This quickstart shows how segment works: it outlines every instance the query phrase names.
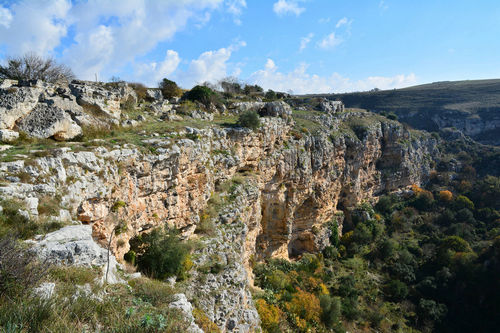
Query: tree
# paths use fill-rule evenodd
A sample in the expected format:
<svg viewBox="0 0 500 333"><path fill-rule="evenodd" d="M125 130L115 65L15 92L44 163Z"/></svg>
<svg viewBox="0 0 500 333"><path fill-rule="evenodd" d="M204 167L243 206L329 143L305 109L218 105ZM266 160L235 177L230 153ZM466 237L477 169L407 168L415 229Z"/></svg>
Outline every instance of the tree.
<svg viewBox="0 0 500 333"><path fill-rule="evenodd" d="M169 99L174 97L178 97L182 95L182 90L178 87L177 83L166 78L165 78L159 83L159 87L161 91L164 98Z"/></svg>
<svg viewBox="0 0 500 333"><path fill-rule="evenodd" d="M57 63L53 58L44 58L34 53L27 53L22 56L8 58L5 66L0 65L0 79L27 80L41 80L47 82L53 83L61 81L66 81L68 82L75 78L75 77L71 69L66 65Z"/></svg>

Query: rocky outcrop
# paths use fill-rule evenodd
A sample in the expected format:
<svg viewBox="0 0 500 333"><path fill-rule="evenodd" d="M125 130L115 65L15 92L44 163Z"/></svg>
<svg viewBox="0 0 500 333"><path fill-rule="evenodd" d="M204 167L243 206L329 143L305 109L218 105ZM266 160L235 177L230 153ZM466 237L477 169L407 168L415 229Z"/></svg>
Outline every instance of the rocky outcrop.
<svg viewBox="0 0 500 333"><path fill-rule="evenodd" d="M51 137L57 140L68 140L82 134L82 126L95 127L108 127L109 123L116 122L121 113L121 102L129 98L136 99L135 92L125 84L107 87L103 84L80 81L75 81L69 86L60 86L47 83L37 80L19 82L11 80L4 80L0 89L0 130L4 130L1 141L13 140L15 135L8 131L24 132L29 136L40 138L47 138Z"/></svg>
<svg viewBox="0 0 500 333"><path fill-rule="evenodd" d="M106 279L106 274L108 262L108 251L96 243L92 237L92 227L88 225L72 225L60 229L34 241L29 241L33 245L31 248L43 261L54 264L71 265L91 267L96 266L103 267L103 279ZM109 260L109 269L106 282L111 283L116 283L121 281L117 272L117 262L115 256L110 253Z"/></svg>
<svg viewBox="0 0 500 333"><path fill-rule="evenodd" d="M15 125L17 120L27 115L38 103L38 99L42 91L40 88L20 87L11 87L4 89L0 89L0 129L12 129Z"/></svg>
<svg viewBox="0 0 500 333"><path fill-rule="evenodd" d="M119 120L121 113L120 103L130 98L129 97L137 101L137 96L133 89L124 82L112 83L105 84L98 82L96 82L73 80L69 86L72 94L77 97L78 104L93 108L96 108L101 112L110 117Z"/></svg>
<svg viewBox="0 0 500 333"><path fill-rule="evenodd" d="M70 115L58 107L40 103L24 118L18 122L17 126L22 131L28 133L33 137L42 138L52 137L57 140L61 141L73 138L82 133L82 130L80 126L74 122Z"/></svg>
<svg viewBox="0 0 500 333"><path fill-rule="evenodd" d="M318 121L322 128L314 134L299 132L290 116L290 107L284 102L253 104L262 115L260 130L253 131L245 128L209 126L199 129L189 127L174 133L144 137L140 146L127 144L96 147L89 151L83 146L53 150L46 156L33 158L29 164L22 160L0 163L0 176L14 176L21 171L36 179L36 184L18 181L3 184L0 189L1 196L40 199L58 194L61 208L67 209L71 217L85 224L87 235L90 230L98 243L105 246L118 221L126 222L126 229L111 241L112 252L120 261L129 249L128 241L140 233L165 224L180 230L184 237L192 237L199 224L207 219L202 214L216 193L224 204L211 219L215 226L214 234L201 240L203 244L193 255L196 268L217 264L217 269L193 272L186 293L189 300L198 299L197 305L224 331L248 332L258 328L259 322L248 287L251 282L251 261L272 257L293 258L305 252L319 251L328 244L328 223L338 214L381 193L425 181L431 169L431 159L436 153L436 142L431 136L406 130L401 124L362 112L350 112L321 115ZM78 262L79 238L74 243L68 236L61 242L51 235L44 246L39 245L41 255L47 251L57 258ZM32 211L36 211L39 201L30 199ZM101 251L96 250L95 260L99 261Z"/></svg>
<svg viewBox="0 0 500 333"><path fill-rule="evenodd" d="M319 104L319 107L321 111L328 113L334 113L343 112L344 110L344 104L340 101L334 101L324 98L322 98Z"/></svg>
<svg viewBox="0 0 500 333"><path fill-rule="evenodd" d="M265 105L258 111L260 116L264 116L277 117L287 118L291 116L292 112L291 108L286 102L282 101L275 101L271 102L265 103Z"/></svg>

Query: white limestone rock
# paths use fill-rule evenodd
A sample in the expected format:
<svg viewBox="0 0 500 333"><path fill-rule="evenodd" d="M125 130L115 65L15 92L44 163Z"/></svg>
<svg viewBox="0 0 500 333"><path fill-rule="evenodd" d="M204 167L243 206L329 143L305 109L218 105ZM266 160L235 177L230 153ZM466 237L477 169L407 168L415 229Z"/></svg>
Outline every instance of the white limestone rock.
<svg viewBox="0 0 500 333"><path fill-rule="evenodd" d="M7 129L1 129L0 132L0 141L5 142L12 142L19 138L19 133L15 131Z"/></svg>

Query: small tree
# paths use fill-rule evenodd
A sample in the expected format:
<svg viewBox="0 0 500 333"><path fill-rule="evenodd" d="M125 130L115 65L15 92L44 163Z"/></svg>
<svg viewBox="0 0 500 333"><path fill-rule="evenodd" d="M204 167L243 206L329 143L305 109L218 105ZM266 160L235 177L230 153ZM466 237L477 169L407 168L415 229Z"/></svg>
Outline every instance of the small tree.
<svg viewBox="0 0 500 333"><path fill-rule="evenodd" d="M245 112L244 112L239 115L237 124L242 127L246 127L255 130L260 126L260 119L258 114L254 111L247 111Z"/></svg>
<svg viewBox="0 0 500 333"><path fill-rule="evenodd" d="M178 97L182 95L182 90L178 87L177 83L168 79L165 78L160 82L159 87L160 89L164 98L169 99L174 97Z"/></svg>
<svg viewBox="0 0 500 333"><path fill-rule="evenodd" d="M277 99L277 93L270 89L266 92L265 97L265 98L269 100L273 100Z"/></svg>
<svg viewBox="0 0 500 333"><path fill-rule="evenodd" d="M53 58L44 58L34 53L28 53L22 56L8 58L5 66L0 65L0 79L27 80L33 80L37 79L52 83L63 81L69 82L75 77L71 69L66 65L57 63Z"/></svg>

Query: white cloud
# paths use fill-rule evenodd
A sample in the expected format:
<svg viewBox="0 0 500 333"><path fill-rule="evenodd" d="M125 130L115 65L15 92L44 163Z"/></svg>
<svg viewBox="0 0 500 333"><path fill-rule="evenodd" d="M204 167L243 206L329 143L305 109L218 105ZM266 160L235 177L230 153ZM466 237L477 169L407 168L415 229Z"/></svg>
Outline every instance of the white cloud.
<svg viewBox="0 0 500 333"><path fill-rule="evenodd" d="M320 18L318 21L318 23L323 24L329 23L331 20L331 18L329 17L327 18Z"/></svg>
<svg viewBox="0 0 500 333"><path fill-rule="evenodd" d="M299 51L303 51L311 41L314 36L314 34L312 33L310 33L306 36L301 38Z"/></svg>
<svg viewBox="0 0 500 333"><path fill-rule="evenodd" d="M348 23L348 21L347 17L344 17L338 21L336 25L336 28L338 28Z"/></svg>
<svg viewBox="0 0 500 333"><path fill-rule="evenodd" d="M44 1L24 1L12 4L9 9L0 7L0 40L0 44L6 45L8 54L15 55L31 51L43 54L48 54L52 52L55 47L59 45L61 38L66 35L68 24L66 19L71 6L70 2L65 0L55 0L50 2Z"/></svg>
<svg viewBox="0 0 500 333"><path fill-rule="evenodd" d="M11 22L13 17L9 9L0 6L0 25L4 26L5 28L9 28Z"/></svg>
<svg viewBox="0 0 500 333"><path fill-rule="evenodd" d="M241 14L242 16L243 9L247 7L246 1L244 0L226 0L227 11L234 16L234 23L238 25L241 25L242 23L240 19Z"/></svg>
<svg viewBox="0 0 500 333"><path fill-rule="evenodd" d="M175 73L175 77L182 87L189 88L193 86L207 81L213 83L223 78L228 76L228 62L232 53L236 51L240 48L246 46L245 41L240 41L226 48L222 48L218 50L204 52L196 59L191 61L188 68L185 72L179 71ZM234 69L239 75L238 68Z"/></svg>
<svg viewBox="0 0 500 333"><path fill-rule="evenodd" d="M336 37L335 32L333 32L323 38L322 40L317 43L317 46L323 49L331 49L337 46L343 42L343 39Z"/></svg>
<svg viewBox="0 0 500 333"><path fill-rule="evenodd" d="M273 11L279 16L283 16L287 14L293 14L297 16L298 16L303 12L305 11L305 8L301 7L298 5L298 1L290 0L280 0L273 4Z"/></svg>
<svg viewBox="0 0 500 333"><path fill-rule="evenodd" d="M326 93L369 90L374 88L387 89L399 88L413 85L417 83L416 77L413 73L408 75L397 75L392 77L374 76L355 81L345 77L337 73L333 73L328 76L322 76L307 73L308 65L304 63L301 64L291 72L285 73L278 71L278 68L272 59L268 59L265 65L264 69L254 72L251 76L249 82L261 85L265 89L272 89L278 91L292 91L296 94L317 93Z"/></svg>
<svg viewBox="0 0 500 333"><path fill-rule="evenodd" d="M205 24L210 17L210 12L224 5L224 0L197 0L169 1L143 0L121 0L118 6L116 1L103 1L93 0L72 2L68 0L20 1L9 6L9 14L2 7L1 17L11 15L10 24L5 24L6 20L0 26L0 45L10 54L19 54L29 51L33 51L43 55L52 54L71 27L73 40L69 44L65 44L62 59L72 67L78 77L85 79L93 79L96 72L100 78L105 79L131 64L138 58L145 55L152 50L161 42L169 40L179 31L185 28L188 22ZM246 3L240 0L230 2L233 13L237 13L237 9Z"/></svg>
<svg viewBox="0 0 500 333"><path fill-rule="evenodd" d="M176 71L181 61L181 59L176 51L168 50L163 61L159 62L144 63L136 65L135 72L135 76L142 80L142 82L147 84L149 86L156 86L159 81L163 78L168 77Z"/></svg>

